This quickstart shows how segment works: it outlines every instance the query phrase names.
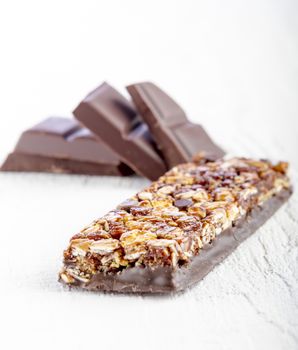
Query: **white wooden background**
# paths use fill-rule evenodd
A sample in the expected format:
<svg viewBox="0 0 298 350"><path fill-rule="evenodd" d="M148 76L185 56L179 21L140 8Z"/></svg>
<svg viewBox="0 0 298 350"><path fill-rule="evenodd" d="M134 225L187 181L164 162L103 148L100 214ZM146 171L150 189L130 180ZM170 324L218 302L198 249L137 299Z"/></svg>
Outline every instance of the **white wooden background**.
<svg viewBox="0 0 298 350"><path fill-rule="evenodd" d="M0 80L1 112L0 161L12 149L21 131L49 115L66 115L87 92L106 78L121 90L126 83L146 79L153 80L167 90L184 106L192 120L203 123L214 138L232 155L289 160L291 164L291 175L294 185L298 186L298 122L298 6L295 0L199 1L56 1L44 2L19 0L0 3ZM127 179L98 177L0 173L0 221L1 233L0 256L0 333L1 349L186 349L192 347L204 349L298 349L298 196L296 192L289 202L253 236L194 288L180 295L164 297L150 297L98 294L66 290L57 283L57 273L61 265L61 256L69 238L83 226L144 186L148 182L140 178Z"/></svg>

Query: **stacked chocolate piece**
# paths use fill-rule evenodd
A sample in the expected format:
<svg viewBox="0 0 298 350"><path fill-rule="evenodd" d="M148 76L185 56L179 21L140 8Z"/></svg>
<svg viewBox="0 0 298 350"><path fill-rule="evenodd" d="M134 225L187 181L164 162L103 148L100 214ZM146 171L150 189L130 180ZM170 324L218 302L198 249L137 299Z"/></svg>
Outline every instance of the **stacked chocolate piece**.
<svg viewBox="0 0 298 350"><path fill-rule="evenodd" d="M128 86L127 89L132 98L133 102L128 100L107 83L103 84L86 96L74 111L74 115L78 122L74 119L57 117L48 118L22 134L13 152L8 156L1 169L3 171L28 171L101 175L115 175L124 176L134 173L155 180L172 167L181 163L191 161L194 157L202 152L209 158L217 159L223 156L224 152L210 138L201 126L190 122L181 107L163 91L152 83L140 83Z"/></svg>

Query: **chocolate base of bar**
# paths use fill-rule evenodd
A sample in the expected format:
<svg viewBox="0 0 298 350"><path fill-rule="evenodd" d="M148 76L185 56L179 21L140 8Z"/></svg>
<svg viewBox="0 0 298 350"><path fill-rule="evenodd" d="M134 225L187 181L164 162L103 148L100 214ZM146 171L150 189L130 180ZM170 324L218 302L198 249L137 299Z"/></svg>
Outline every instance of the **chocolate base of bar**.
<svg viewBox="0 0 298 350"><path fill-rule="evenodd" d="M114 274L98 273L87 283L77 281L77 285L88 290L95 290L110 291L124 293L129 293L133 292L140 293L165 293L181 291L193 285L207 275L211 270L240 245L240 243L251 235L270 218L277 209L290 197L292 190L283 190L260 206L254 209L234 226L224 231L214 239L212 243L202 249L198 255L194 257L188 265L182 266L175 269L168 267L160 267L155 269L138 267L130 268Z"/></svg>
<svg viewBox="0 0 298 350"><path fill-rule="evenodd" d="M22 172L36 172L57 173L72 174L95 175L120 176L125 176L132 175L133 171L123 163L119 163L119 165L94 163L90 162L69 159L57 158L21 153L14 153L9 154L6 160L0 169L1 171Z"/></svg>

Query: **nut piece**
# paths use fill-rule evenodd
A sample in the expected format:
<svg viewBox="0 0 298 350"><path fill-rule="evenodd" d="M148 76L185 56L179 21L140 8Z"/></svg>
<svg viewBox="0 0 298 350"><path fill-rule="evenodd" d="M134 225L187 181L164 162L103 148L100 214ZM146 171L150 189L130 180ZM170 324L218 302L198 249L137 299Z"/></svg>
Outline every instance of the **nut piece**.
<svg viewBox="0 0 298 350"><path fill-rule="evenodd" d="M215 224L221 224L225 223L225 222L227 218L225 209L221 208L217 208L213 210L212 210L206 218L206 220L210 220L209 221L214 223Z"/></svg>
<svg viewBox="0 0 298 350"><path fill-rule="evenodd" d="M198 203L188 209L188 213L191 215L196 216L200 218L205 218L207 214L207 212L205 208L203 206L197 205Z"/></svg>
<svg viewBox="0 0 298 350"><path fill-rule="evenodd" d="M103 256L100 261L101 261L102 265L111 267L118 268L121 266L127 266L129 262L122 257L122 253L118 250L117 250L112 253L104 256Z"/></svg>
<svg viewBox="0 0 298 350"><path fill-rule="evenodd" d="M88 282L90 278L90 275L86 274L82 271L81 271L77 268L67 267L65 271L65 272L68 276L72 277L76 280L80 281L84 283Z"/></svg>
<svg viewBox="0 0 298 350"><path fill-rule="evenodd" d="M165 263L168 259L171 262L172 266L176 267L179 258L179 254L182 252L181 248L175 240L165 239L158 239L156 240L148 241L147 246L149 249L149 255L150 257L150 252L155 252L154 257L160 257Z"/></svg>
<svg viewBox="0 0 298 350"><path fill-rule="evenodd" d="M151 201L152 205L154 208L158 208L162 209L163 208L167 208L172 206L172 198L171 200L168 196L167 198L158 200L153 200Z"/></svg>
<svg viewBox="0 0 298 350"><path fill-rule="evenodd" d="M141 245L139 245L139 246L127 248L126 250L126 254L125 254L124 258L129 261L133 261L139 259L141 256L146 254L146 250L145 246Z"/></svg>
<svg viewBox="0 0 298 350"><path fill-rule="evenodd" d="M207 202L201 203L201 206L208 212L212 211L218 208L223 208L227 206L229 204L226 202L221 201L218 201L214 202Z"/></svg>
<svg viewBox="0 0 298 350"><path fill-rule="evenodd" d="M87 253L92 242L91 240L85 239L75 239L71 241L70 246L72 250L72 255L75 256L79 256L84 257Z"/></svg>
<svg viewBox="0 0 298 350"><path fill-rule="evenodd" d="M232 193L226 188L216 188L214 192L214 197L216 201L224 201L228 202L228 201L232 202L234 199L234 197Z"/></svg>
<svg viewBox="0 0 298 350"><path fill-rule="evenodd" d="M223 231L228 228L231 224L231 223L227 216L225 209L222 208L218 208L214 210L206 217L206 221L211 222L214 226L216 229L216 235L218 235Z"/></svg>
<svg viewBox="0 0 298 350"><path fill-rule="evenodd" d="M157 193L162 194L170 194L174 192L175 188L174 186L166 185L168 186L164 186L160 188L157 192Z"/></svg>
<svg viewBox="0 0 298 350"><path fill-rule="evenodd" d="M253 196L254 195L258 193L258 192L257 188L253 187L249 188L247 188L242 191L241 192L239 198L240 196L240 199L246 200Z"/></svg>
<svg viewBox="0 0 298 350"><path fill-rule="evenodd" d="M96 222L101 225L105 231L109 231L109 225L107 220L105 219L101 219Z"/></svg>
<svg viewBox="0 0 298 350"><path fill-rule="evenodd" d="M118 240L110 238L111 239L105 239L98 241L93 242L90 246L90 252L96 254L104 255L112 253L115 250L120 247L120 244Z"/></svg>
<svg viewBox="0 0 298 350"><path fill-rule="evenodd" d="M231 203L226 207L226 211L228 219L232 222L233 222L237 219L238 219L240 215L240 211L238 207L235 203Z"/></svg>
<svg viewBox="0 0 298 350"><path fill-rule="evenodd" d="M60 278L67 284L71 284L75 282L75 279L65 271L62 271L60 274Z"/></svg>
<svg viewBox="0 0 298 350"><path fill-rule="evenodd" d="M257 168L258 171L264 171L268 169L269 168L269 164L268 166L267 162L261 161L251 160L247 160L247 164L250 166Z"/></svg>
<svg viewBox="0 0 298 350"><path fill-rule="evenodd" d="M145 245L148 241L156 238L156 234L151 232L144 231L138 230L132 230L132 231L124 233L121 238L121 246L124 248L125 254L124 258L128 260L135 260L139 258L146 253L146 250Z"/></svg>
<svg viewBox="0 0 298 350"><path fill-rule="evenodd" d="M138 198L142 200L152 200L153 198L153 194L151 192L147 192L146 191L138 193Z"/></svg>
<svg viewBox="0 0 298 350"><path fill-rule="evenodd" d="M200 201L207 201L209 198L207 191L203 189L198 189L197 191L196 189L194 196L193 194L192 199L199 202Z"/></svg>
<svg viewBox="0 0 298 350"><path fill-rule="evenodd" d="M139 230L136 229L125 233L122 235L120 240L121 244L122 247L125 248L131 245L136 245L144 243L155 238L156 238L156 234L151 232L147 232Z"/></svg>
<svg viewBox="0 0 298 350"><path fill-rule="evenodd" d="M274 166L273 167L274 170L279 172L283 174L286 174L288 170L289 164L286 162L280 162Z"/></svg>
<svg viewBox="0 0 298 350"><path fill-rule="evenodd" d="M289 181L283 178L277 178L274 182L274 186L276 190L276 191L280 191L283 188L289 188L290 186L290 185Z"/></svg>
<svg viewBox="0 0 298 350"><path fill-rule="evenodd" d="M83 235L87 235L91 233L96 233L102 229L101 225L97 222L95 221L93 222L88 226L84 228L81 232Z"/></svg>
<svg viewBox="0 0 298 350"><path fill-rule="evenodd" d="M205 222L203 225L201 232L201 240L203 244L207 244L208 243L215 238L216 234L216 230L213 224Z"/></svg>
<svg viewBox="0 0 298 350"><path fill-rule="evenodd" d="M192 191L183 192L176 194L175 198L176 197L178 199L189 199L193 198L193 197L196 193L196 191L190 190Z"/></svg>

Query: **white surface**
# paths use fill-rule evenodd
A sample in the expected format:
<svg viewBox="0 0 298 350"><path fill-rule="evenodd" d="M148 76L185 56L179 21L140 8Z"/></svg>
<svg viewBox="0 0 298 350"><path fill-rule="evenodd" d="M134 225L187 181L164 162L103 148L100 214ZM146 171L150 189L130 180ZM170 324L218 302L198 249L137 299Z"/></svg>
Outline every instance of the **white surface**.
<svg viewBox="0 0 298 350"><path fill-rule="evenodd" d="M298 6L296 0L252 1L53 1L28 1L0 2L0 80L1 114L0 161L11 150L21 131L49 114L67 115L86 93L105 79L124 91L123 86L134 81L150 79L158 83L180 101L194 121L202 122L218 142L232 154L290 160L292 167L293 182L298 186L297 132L298 94ZM145 185L146 179L93 178L74 176L0 174L1 266L0 292L1 348L6 349L156 349L186 349L192 346L203 349L298 349L298 245L297 194L260 230L194 288L181 295L162 298L151 297L107 295L65 290L57 282L57 273L61 265L61 255L70 236L94 218L103 214L119 202Z"/></svg>

